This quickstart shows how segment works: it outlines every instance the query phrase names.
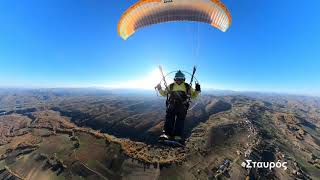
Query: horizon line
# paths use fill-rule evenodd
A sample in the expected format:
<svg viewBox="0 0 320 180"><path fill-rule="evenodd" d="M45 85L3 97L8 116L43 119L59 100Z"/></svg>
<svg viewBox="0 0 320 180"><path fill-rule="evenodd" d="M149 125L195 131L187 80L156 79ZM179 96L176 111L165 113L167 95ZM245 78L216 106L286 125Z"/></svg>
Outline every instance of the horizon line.
<svg viewBox="0 0 320 180"><path fill-rule="evenodd" d="M3 89L11 89L32 90L36 90L47 89L45 90L52 89L82 89L103 90L109 90L114 91L118 90L123 91L129 91L131 90L144 92L149 91L151 92L156 90L154 89L150 89L138 88L132 87L134 88L114 87L94 86L66 86L46 87L36 86L32 87L12 86L1 86L0 84L0 90ZM292 92L276 91L271 91L251 90L244 90L246 89L240 90L222 89L209 87L211 88L202 88L202 91L206 92L215 91L220 92L239 93L252 93L267 94L282 95L301 96L316 97L320 97L320 93L309 93L295 92L297 93Z"/></svg>

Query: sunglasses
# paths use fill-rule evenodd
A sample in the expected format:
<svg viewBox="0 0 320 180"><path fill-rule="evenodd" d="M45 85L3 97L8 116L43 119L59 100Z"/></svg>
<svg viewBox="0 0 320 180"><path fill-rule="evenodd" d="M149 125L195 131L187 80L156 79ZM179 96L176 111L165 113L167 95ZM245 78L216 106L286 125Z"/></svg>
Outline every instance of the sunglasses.
<svg viewBox="0 0 320 180"><path fill-rule="evenodd" d="M173 80L178 81L184 81L186 79L182 78L176 78Z"/></svg>

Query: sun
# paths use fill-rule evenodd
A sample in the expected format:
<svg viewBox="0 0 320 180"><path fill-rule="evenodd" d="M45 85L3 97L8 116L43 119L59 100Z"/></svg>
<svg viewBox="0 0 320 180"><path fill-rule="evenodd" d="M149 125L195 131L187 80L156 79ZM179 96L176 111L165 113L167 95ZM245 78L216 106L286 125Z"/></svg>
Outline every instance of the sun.
<svg viewBox="0 0 320 180"><path fill-rule="evenodd" d="M155 82L160 82L162 78L162 76L160 70L157 68L152 71L151 72L149 78L155 80L157 81Z"/></svg>
<svg viewBox="0 0 320 180"><path fill-rule="evenodd" d="M142 79L138 80L137 79L139 85L141 86L137 88L146 89L152 89L161 81L162 77L160 70L157 68L154 69L144 77Z"/></svg>
<svg viewBox="0 0 320 180"><path fill-rule="evenodd" d="M126 82L116 83L110 84L104 87L110 88L121 89L138 89L149 90L153 90L157 84L161 81L162 77L160 70L157 68L155 68L144 76L136 79L127 80Z"/></svg>

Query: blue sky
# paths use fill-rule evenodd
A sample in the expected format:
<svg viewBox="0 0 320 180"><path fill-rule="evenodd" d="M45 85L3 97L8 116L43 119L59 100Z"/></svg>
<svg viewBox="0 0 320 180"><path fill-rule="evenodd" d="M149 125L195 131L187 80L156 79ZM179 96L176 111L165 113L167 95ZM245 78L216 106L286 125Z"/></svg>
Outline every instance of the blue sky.
<svg viewBox="0 0 320 180"><path fill-rule="evenodd" d="M152 73L159 64L169 71L178 69L191 70L193 65L197 65L198 69L197 78L206 87L221 89L284 92L320 95L320 1L316 0L301 1L291 0L271 0L267 1L245 0L224 0L233 17L233 24L225 34L207 24L191 23L169 23L156 25L140 30L125 42L117 35L117 24L121 14L136 0L30 0L26 1L16 0L1 0L0 5L0 86L37 87L110 86L118 83L131 85L137 82L144 82L144 78ZM156 79L153 84L158 84Z"/></svg>

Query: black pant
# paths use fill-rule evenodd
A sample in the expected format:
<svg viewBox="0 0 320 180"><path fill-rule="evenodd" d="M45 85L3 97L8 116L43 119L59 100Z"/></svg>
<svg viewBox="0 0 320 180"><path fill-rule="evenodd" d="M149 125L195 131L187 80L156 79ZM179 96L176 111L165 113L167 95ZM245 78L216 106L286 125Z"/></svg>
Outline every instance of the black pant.
<svg viewBox="0 0 320 180"><path fill-rule="evenodd" d="M184 123L186 116L188 107L187 106L183 104L178 104L180 105L169 105L166 112L166 118L164 128L165 133L170 136L182 136L183 134L184 127Z"/></svg>

